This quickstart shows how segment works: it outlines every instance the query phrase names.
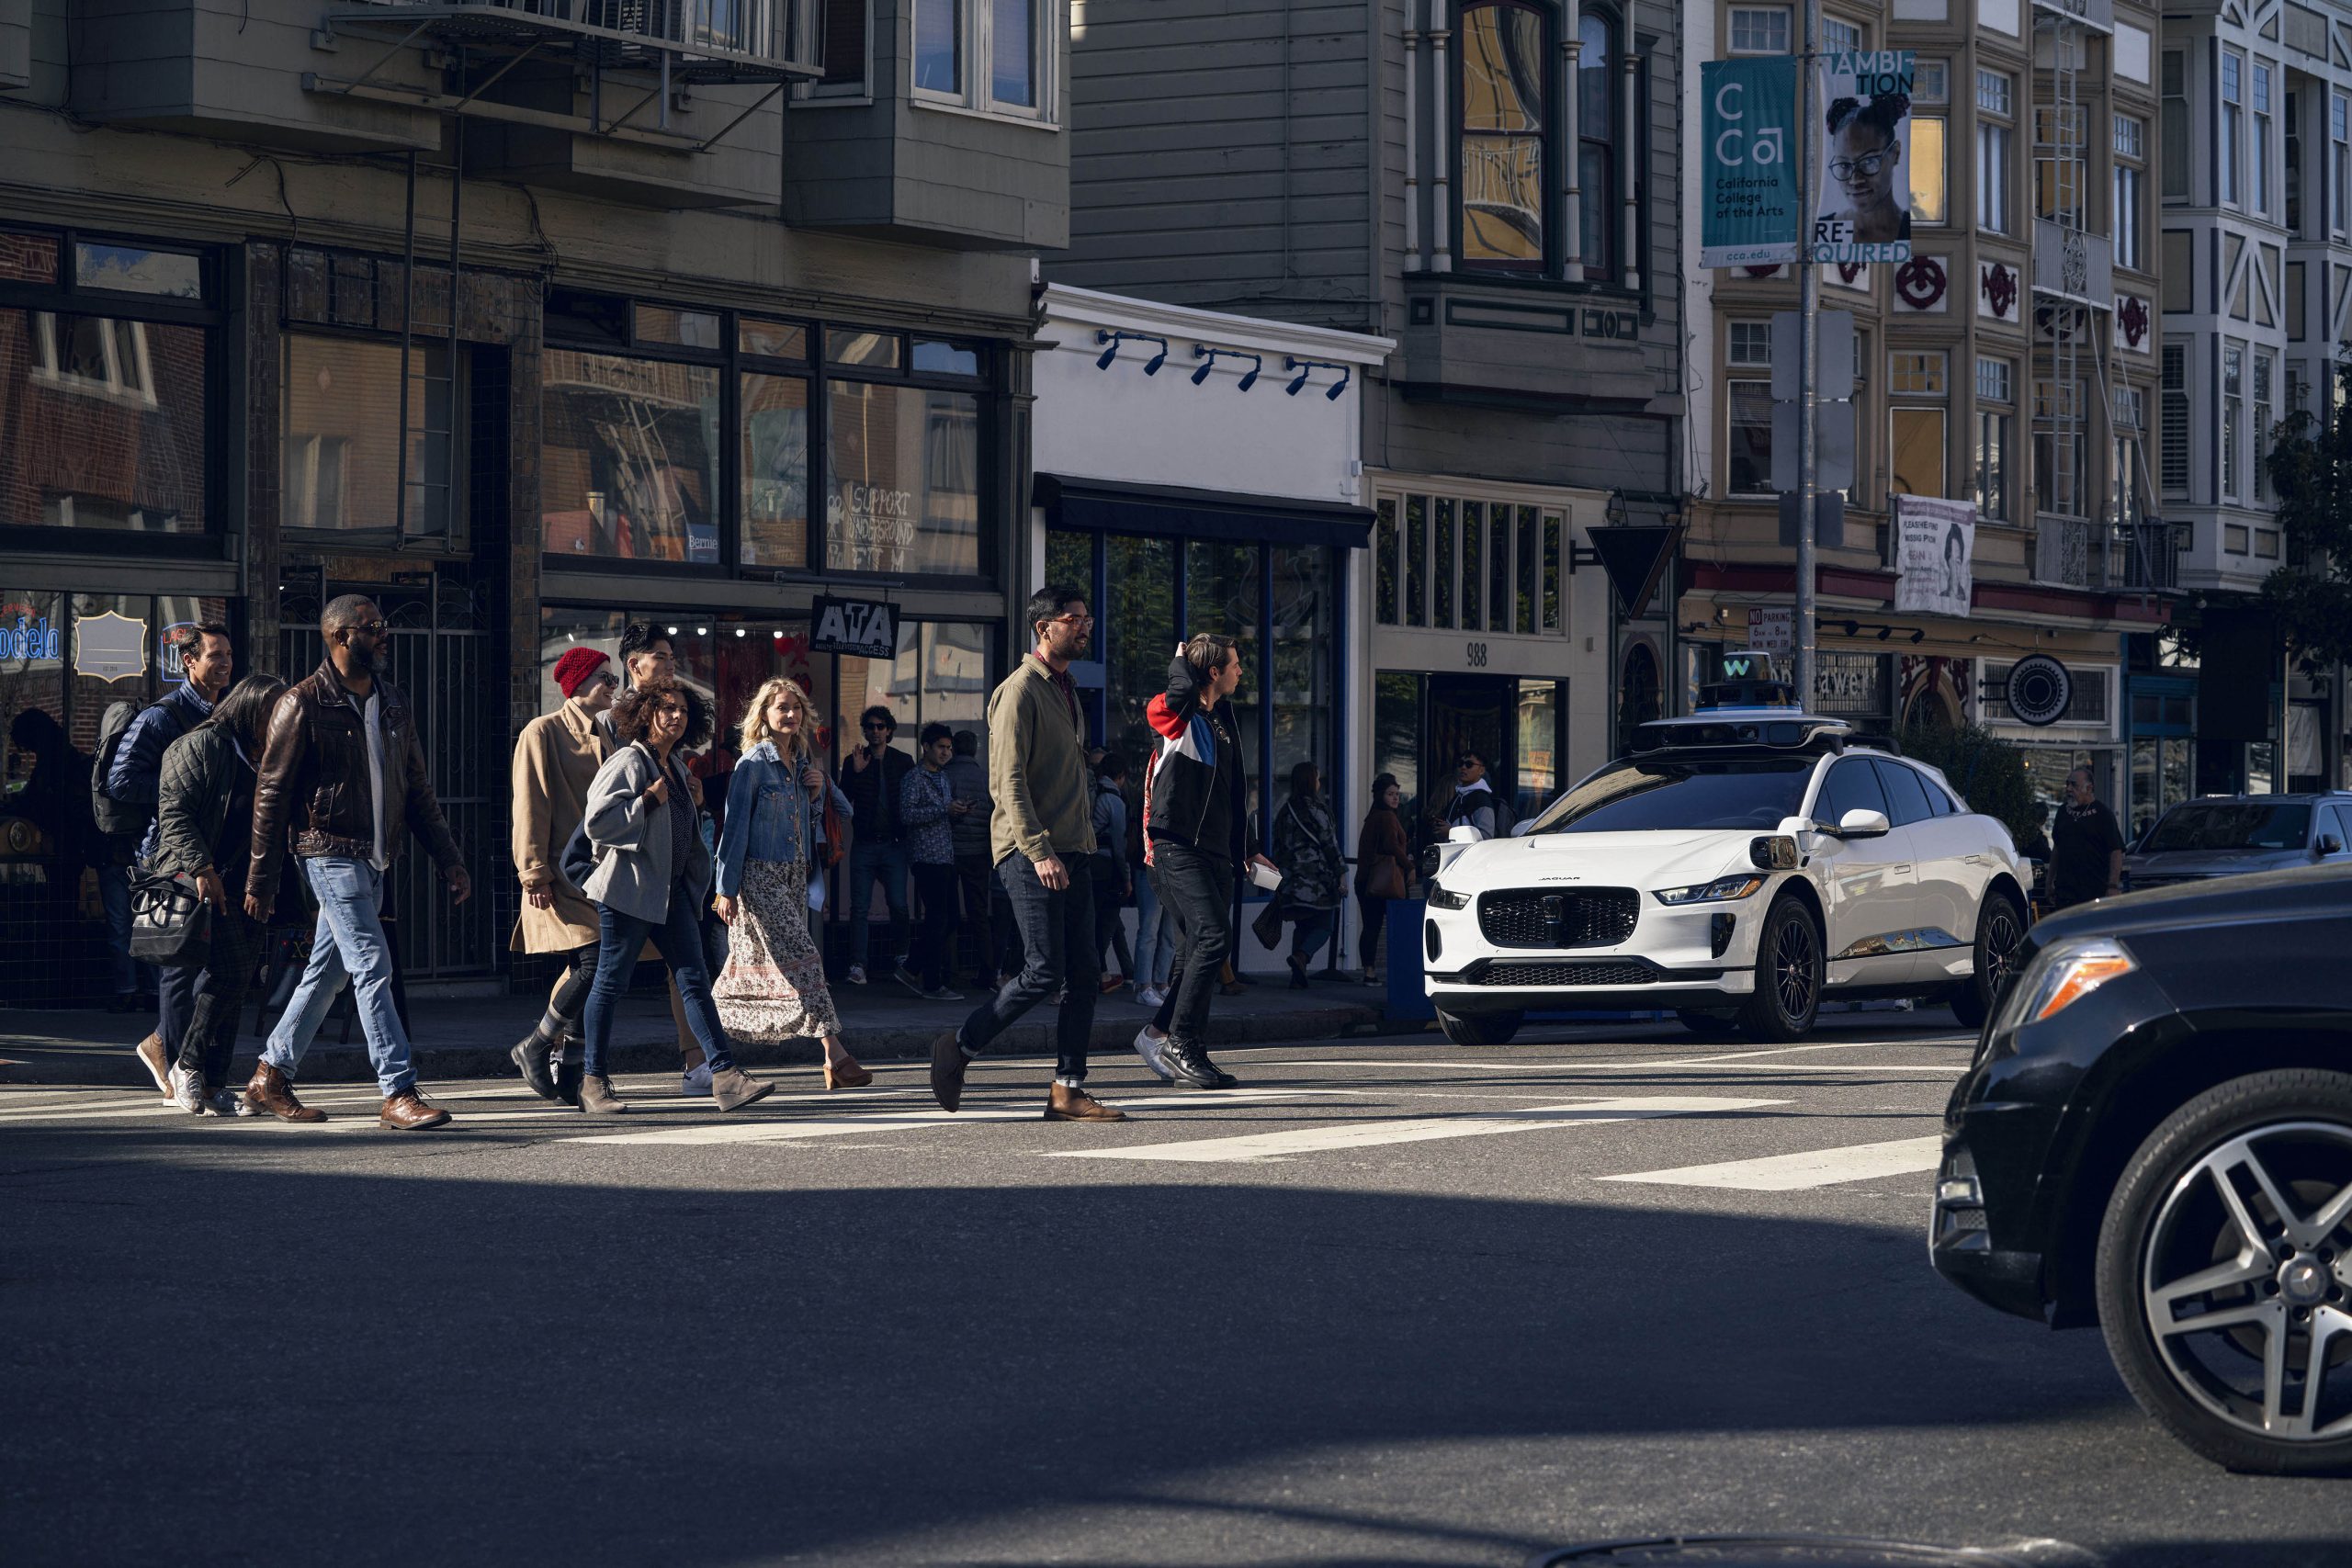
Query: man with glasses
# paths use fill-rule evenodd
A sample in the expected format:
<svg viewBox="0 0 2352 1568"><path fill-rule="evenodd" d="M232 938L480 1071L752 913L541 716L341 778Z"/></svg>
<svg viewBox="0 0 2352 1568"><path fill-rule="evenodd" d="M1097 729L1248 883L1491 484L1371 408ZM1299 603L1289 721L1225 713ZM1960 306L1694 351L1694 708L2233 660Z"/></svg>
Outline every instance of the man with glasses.
<svg viewBox="0 0 2352 1568"><path fill-rule="evenodd" d="M1487 762L1479 753L1465 750L1456 757L1457 788L1445 812L1445 827L1469 826L1476 829L1487 839L1496 838L1510 827L1504 806L1488 781Z"/></svg>
<svg viewBox="0 0 2352 1568"><path fill-rule="evenodd" d="M905 964L909 923L906 888L910 874L910 847L901 795L914 760L891 746L897 720L889 708L877 704L865 709L859 724L865 742L852 750L840 769L839 784L852 805L853 832L849 861L847 913L851 930L851 961L844 976L850 984L865 985L871 938L869 918L875 880L881 879L889 921L885 973L921 996L924 987Z"/></svg>
<svg viewBox="0 0 2352 1568"><path fill-rule="evenodd" d="M410 830L423 838L458 904L470 896L470 881L432 787L412 707L385 677L390 628L373 601L349 593L327 604L320 626L327 654L318 670L286 692L273 711L259 767L244 906L247 918L266 924L283 858L291 848L320 907L308 965L269 1040L244 1096L254 1107L292 1122L322 1122L326 1116L295 1099L290 1080L337 992L351 983L383 1101L379 1124L392 1131L445 1125L450 1115L418 1094L408 1039L392 998L392 964L379 914L386 874Z"/></svg>
<svg viewBox="0 0 2352 1568"><path fill-rule="evenodd" d="M1026 609L1035 648L989 697L989 791L996 805L990 843L1022 941L1023 967L1001 989L933 1044L931 1077L936 1100L948 1111L959 1108L967 1063L1035 1004L1060 992L1056 1071L1043 1115L1049 1121L1123 1121L1124 1114L1095 1100L1082 1089L1100 970L1087 858L1095 851L1084 721L1069 667L1090 649L1094 624L1080 590L1056 583L1031 596Z"/></svg>

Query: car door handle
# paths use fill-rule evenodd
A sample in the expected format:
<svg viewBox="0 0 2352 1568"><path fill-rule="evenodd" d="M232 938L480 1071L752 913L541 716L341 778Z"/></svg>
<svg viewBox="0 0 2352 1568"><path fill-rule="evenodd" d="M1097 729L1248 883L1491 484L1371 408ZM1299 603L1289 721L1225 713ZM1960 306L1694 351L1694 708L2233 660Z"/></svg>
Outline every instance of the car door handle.
<svg viewBox="0 0 2352 1568"><path fill-rule="evenodd" d="M1894 866L1893 870L1899 873L1911 873L1915 869L1911 863L1900 863Z"/></svg>

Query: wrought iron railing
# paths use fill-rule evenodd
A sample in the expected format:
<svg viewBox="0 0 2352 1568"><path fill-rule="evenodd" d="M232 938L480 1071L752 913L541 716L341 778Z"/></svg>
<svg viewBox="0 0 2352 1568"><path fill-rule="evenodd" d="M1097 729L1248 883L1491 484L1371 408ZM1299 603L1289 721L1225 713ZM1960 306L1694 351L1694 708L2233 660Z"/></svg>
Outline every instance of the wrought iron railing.
<svg viewBox="0 0 2352 1568"><path fill-rule="evenodd" d="M526 32L535 28L573 35L580 52L608 67L654 62L662 55L688 78L729 79L814 73L822 64L821 0L366 0L388 12L429 13L459 24L469 17L504 35Z"/></svg>

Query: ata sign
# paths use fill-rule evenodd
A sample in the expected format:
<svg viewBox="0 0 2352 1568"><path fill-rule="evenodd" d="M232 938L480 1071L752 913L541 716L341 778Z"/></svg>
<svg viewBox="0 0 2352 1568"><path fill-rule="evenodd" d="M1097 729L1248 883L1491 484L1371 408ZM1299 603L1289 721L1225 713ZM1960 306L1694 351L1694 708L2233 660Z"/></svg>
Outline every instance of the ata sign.
<svg viewBox="0 0 2352 1568"><path fill-rule="evenodd" d="M812 604L810 652L889 660L897 656L897 608L888 603L820 597Z"/></svg>

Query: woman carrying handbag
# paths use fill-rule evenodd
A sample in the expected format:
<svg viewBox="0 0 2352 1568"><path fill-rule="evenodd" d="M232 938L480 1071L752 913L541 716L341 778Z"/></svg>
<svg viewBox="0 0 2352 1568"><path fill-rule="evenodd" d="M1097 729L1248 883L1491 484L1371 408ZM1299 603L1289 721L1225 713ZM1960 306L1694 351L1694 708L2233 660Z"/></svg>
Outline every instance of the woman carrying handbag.
<svg viewBox="0 0 2352 1568"><path fill-rule="evenodd" d="M1319 771L1309 761L1300 761L1292 768L1290 794L1274 823L1276 859L1283 874L1279 894L1284 918L1295 923L1288 961L1291 988L1306 988L1310 960L1334 934L1344 887L1344 866L1336 826L1329 804L1321 796Z"/></svg>
<svg viewBox="0 0 2352 1568"><path fill-rule="evenodd" d="M808 921L812 831L820 830L830 796L839 792L814 760L811 738L817 722L806 692L794 681L777 676L763 682L743 717L741 757L732 773L718 850L717 914L730 931L729 958L712 990L720 1020L731 1038L766 1043L814 1036L823 1043L827 1089L864 1087L874 1077L847 1052ZM844 798L834 808L846 813Z"/></svg>
<svg viewBox="0 0 2352 1568"><path fill-rule="evenodd" d="M1382 981L1377 957L1388 902L1408 896L1413 871L1409 841L1400 815L1402 791L1393 774L1382 773L1373 782L1373 803L1360 829L1354 889L1361 915L1364 984L1376 985Z"/></svg>

